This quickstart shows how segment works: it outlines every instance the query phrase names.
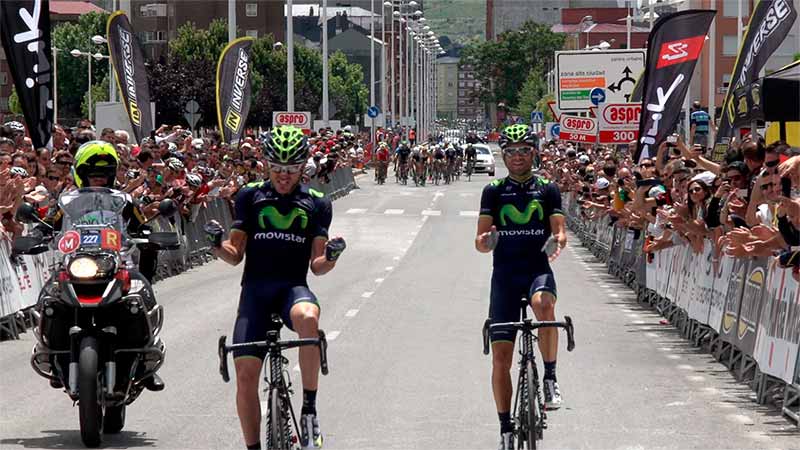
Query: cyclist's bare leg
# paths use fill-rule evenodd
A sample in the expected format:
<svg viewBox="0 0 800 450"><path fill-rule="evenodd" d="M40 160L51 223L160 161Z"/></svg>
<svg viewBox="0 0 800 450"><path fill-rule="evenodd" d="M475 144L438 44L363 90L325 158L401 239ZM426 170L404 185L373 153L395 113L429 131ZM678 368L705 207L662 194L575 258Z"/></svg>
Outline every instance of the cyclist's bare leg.
<svg viewBox="0 0 800 450"><path fill-rule="evenodd" d="M498 412L509 412L511 408L511 402L513 390L512 384L511 373L510 373L513 360L513 355L514 343L507 341L496 341L492 343L492 360L493 364L492 371L492 385L495 403Z"/></svg>
<svg viewBox="0 0 800 450"><path fill-rule="evenodd" d="M297 332L300 338L317 338L319 335L318 326L320 310L318 306L312 303L306 302L301 302L295 304L290 311L290 316L294 330ZM317 391L319 374L320 363L319 348L315 346L304 346L299 348L299 363L301 371L303 390Z"/></svg>
<svg viewBox="0 0 800 450"><path fill-rule="evenodd" d="M260 374L263 362L261 359L249 356L239 357L234 359L234 363L236 371L237 390L236 399L237 411L245 442L249 446L260 442L261 410L259 398L259 384Z"/></svg>
<svg viewBox="0 0 800 450"><path fill-rule="evenodd" d="M531 306L538 321L556 321L555 312L556 297L550 292L542 291L534 293L532 297ZM555 328L542 328L538 330L539 346L543 361L548 362L556 361L558 346L558 330Z"/></svg>

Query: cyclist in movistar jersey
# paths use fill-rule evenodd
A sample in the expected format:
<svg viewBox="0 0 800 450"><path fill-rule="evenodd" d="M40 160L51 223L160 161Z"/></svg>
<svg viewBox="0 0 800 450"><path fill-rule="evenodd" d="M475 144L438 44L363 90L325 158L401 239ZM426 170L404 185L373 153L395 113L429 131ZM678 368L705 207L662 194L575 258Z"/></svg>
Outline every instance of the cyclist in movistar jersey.
<svg viewBox="0 0 800 450"><path fill-rule="evenodd" d="M264 155L269 163L269 181L248 184L236 196L232 229L228 240L222 241L223 228L213 221L206 225L206 231L218 257L232 265L237 265L245 258L240 300L233 336L234 343L265 340L272 314L279 314L285 324L302 338L318 338L319 302L309 288L306 279L308 270L319 276L332 270L346 245L341 236L329 239L328 231L332 218L331 201L321 193L300 183L309 148L307 139L298 127L282 126L272 129L263 139ZM253 349L234 352L237 381L237 409L247 448L260 448L259 434L261 417L258 389L260 372L266 352ZM299 359L303 388L303 405L301 413L301 443L304 448L318 448L322 446L322 436L317 418L316 401L320 363L317 346L300 347Z"/></svg>
<svg viewBox="0 0 800 450"><path fill-rule="evenodd" d="M549 262L556 258L567 242L564 217L561 211L561 199L558 186L532 173L535 149L535 134L528 125L519 124L507 127L503 132L499 142L509 174L506 178L495 180L483 189L475 246L477 250L484 253L493 252L493 271L491 285L490 318L493 323L520 321L519 298L528 297L537 320L555 320L556 284ZM513 449L513 428L510 416L512 385L510 374L515 336L514 332L493 332L491 336L493 359L492 386L501 427L501 449ZM558 409L562 401L556 378L557 333L554 328L539 329L539 346L545 369L543 380L545 402L548 409ZM551 234L558 245L550 257L544 250Z"/></svg>

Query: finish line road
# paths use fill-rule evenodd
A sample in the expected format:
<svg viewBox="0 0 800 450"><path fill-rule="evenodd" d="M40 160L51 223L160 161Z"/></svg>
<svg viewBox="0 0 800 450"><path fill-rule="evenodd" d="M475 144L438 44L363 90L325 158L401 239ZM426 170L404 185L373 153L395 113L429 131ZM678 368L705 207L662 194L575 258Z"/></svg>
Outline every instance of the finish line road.
<svg viewBox="0 0 800 450"><path fill-rule="evenodd" d="M331 234L345 236L349 245L335 270L322 278L308 277L322 305L321 326L329 336L330 375L321 379L318 406L326 449L496 449L499 427L490 388L490 358L481 353L481 328L488 310L491 257L474 251L473 241L481 190L490 179L484 174L446 186L397 186L392 175L385 186L375 186L370 175L359 177L360 189L335 202ZM562 338L557 371L566 407L550 413L542 445L546 448L654 449L717 448L800 448L800 434L773 409L754 404L751 391L706 354L694 349L649 309L638 306L632 293L609 275L572 235L570 245L554 265L560 296L556 315L571 315L576 323L576 351L568 353ZM129 408L124 432L105 436L105 448L211 449L244 448L234 402L235 383L223 384L217 372L216 341L221 334L231 335L236 310L241 270L217 261L157 284L156 291L167 317L162 336L169 350L161 374L168 387L161 393L146 392ZM34 338L29 331L18 341L0 342L0 449L81 448L77 411L65 396L33 373L28 361ZM299 410L301 388L295 353L290 353L295 409Z"/></svg>

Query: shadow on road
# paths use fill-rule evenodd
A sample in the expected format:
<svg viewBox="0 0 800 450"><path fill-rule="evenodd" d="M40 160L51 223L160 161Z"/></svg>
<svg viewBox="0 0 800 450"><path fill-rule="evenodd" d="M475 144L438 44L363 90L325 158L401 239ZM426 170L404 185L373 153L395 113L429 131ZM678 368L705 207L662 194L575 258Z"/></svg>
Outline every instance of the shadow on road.
<svg viewBox="0 0 800 450"><path fill-rule="evenodd" d="M82 449L86 448L81 439L79 430L42 430L43 436L26 438L8 438L0 439L0 448L13 445L26 448L47 449ZM157 443L157 439L147 437L145 432L131 431L123 431L117 434L107 434L103 436L102 448L108 448L112 449L121 448L155 447Z"/></svg>

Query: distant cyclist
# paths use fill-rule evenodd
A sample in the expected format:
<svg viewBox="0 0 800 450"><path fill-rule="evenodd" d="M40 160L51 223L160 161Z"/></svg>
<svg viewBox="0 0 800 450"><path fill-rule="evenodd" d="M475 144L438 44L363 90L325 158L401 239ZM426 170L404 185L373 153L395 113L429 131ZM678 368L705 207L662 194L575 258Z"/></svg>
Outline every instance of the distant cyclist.
<svg viewBox="0 0 800 450"><path fill-rule="evenodd" d="M329 239L328 231L332 218L331 201L321 193L299 182L308 156L308 142L301 129L291 126L281 126L271 130L263 139L264 155L269 164L269 181L248 184L236 195L233 224L228 240L222 241L223 228L214 221L207 223L205 229L218 257L232 265L237 265L245 259L238 310L233 336L233 344L265 340L272 314L279 314L285 324L302 338L318 338L319 302L306 283L308 270L319 276L332 270L345 247L345 241L339 237ZM260 449L260 427L261 415L258 390L259 376L267 350L250 349L234 351L237 385L237 409L247 449ZM301 430L301 445L305 448L320 448L323 440L317 416L316 403L320 363L319 348L312 346L299 348L299 359L303 388L303 403L300 420Z"/></svg>
<svg viewBox="0 0 800 450"><path fill-rule="evenodd" d="M474 171L475 164L477 155L477 151L473 144L468 143L464 151L465 160L467 168L470 173Z"/></svg>
<svg viewBox="0 0 800 450"><path fill-rule="evenodd" d="M520 320L519 299L528 297L537 320L555 320L555 306L557 295L555 279L549 262L555 258L566 245L567 239L559 189L555 184L532 173L536 139L533 130L528 125L519 124L506 127L498 141L510 176L492 182L483 189L475 245L477 250L483 253L493 252L493 269L491 285L490 316L492 323L515 322ZM491 333L493 359L492 386L500 423L501 435L500 449L513 449L513 427L510 414L512 393L511 369L515 336L512 330ZM543 389L547 409L556 409L561 406L562 400L556 377L556 363L558 336L555 328L539 329L539 347L544 363ZM543 248L552 234L558 244L549 260Z"/></svg>
<svg viewBox="0 0 800 450"><path fill-rule="evenodd" d="M400 178L407 177L408 163L411 152L411 150L406 141L402 141L397 148L395 157L396 161L396 172L400 174Z"/></svg>

